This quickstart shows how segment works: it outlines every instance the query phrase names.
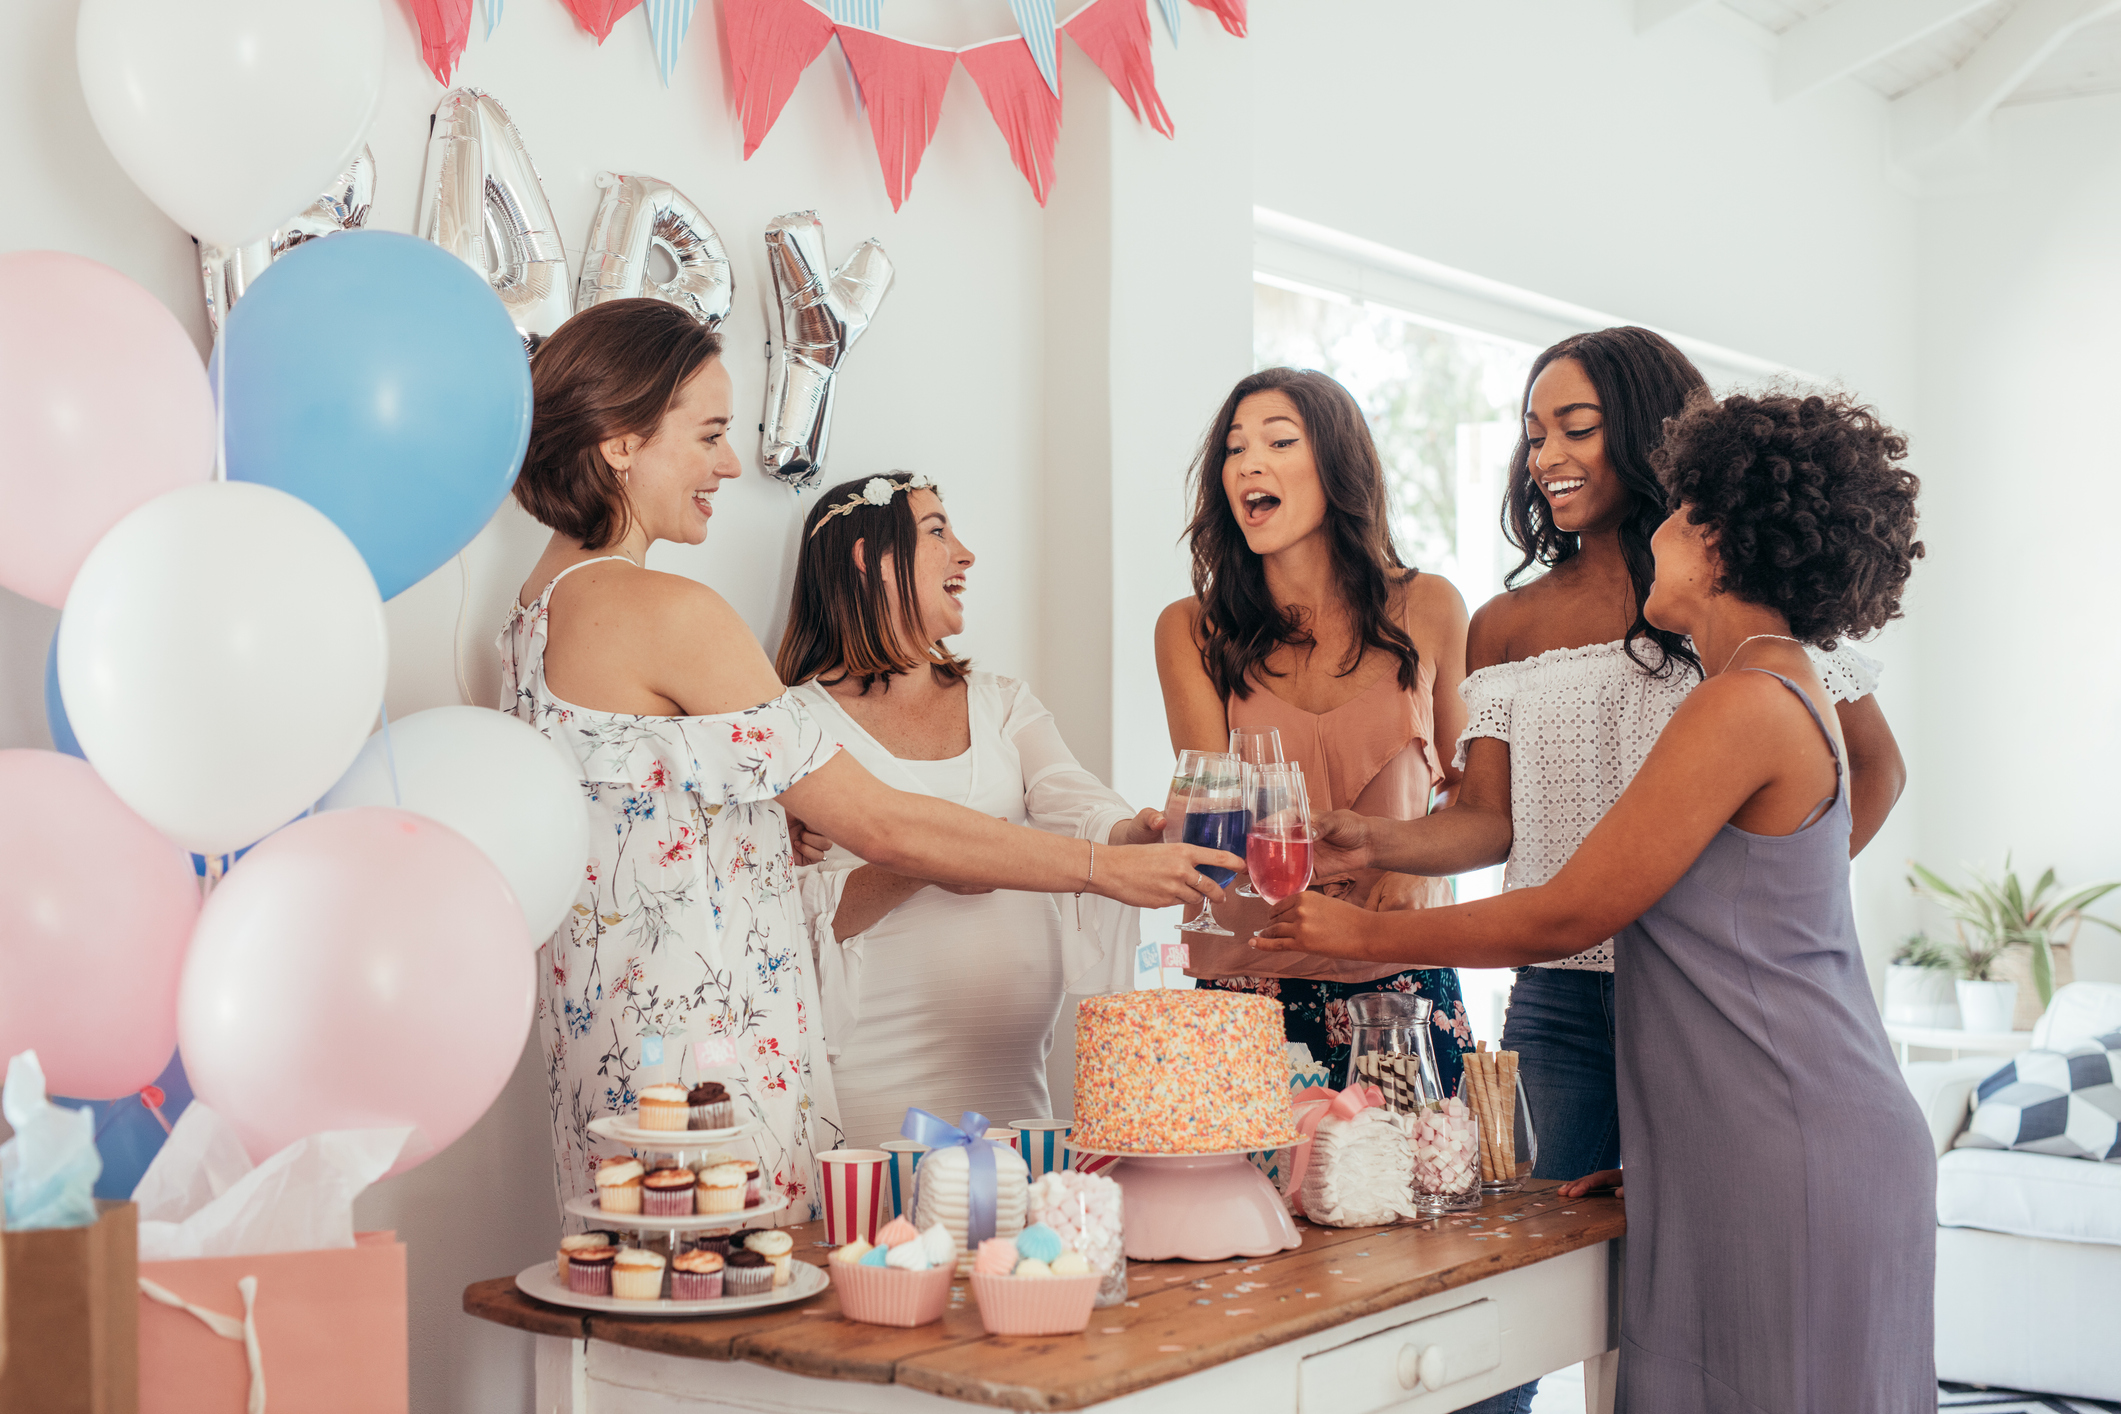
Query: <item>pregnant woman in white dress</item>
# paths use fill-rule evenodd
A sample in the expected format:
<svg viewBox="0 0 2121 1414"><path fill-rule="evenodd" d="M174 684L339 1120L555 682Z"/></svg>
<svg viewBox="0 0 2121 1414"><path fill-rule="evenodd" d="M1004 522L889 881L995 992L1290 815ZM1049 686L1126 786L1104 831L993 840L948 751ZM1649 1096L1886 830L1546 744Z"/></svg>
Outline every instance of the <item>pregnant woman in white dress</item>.
<svg viewBox="0 0 2121 1414"><path fill-rule="evenodd" d="M1020 824L1105 846L1160 840L1162 815L1132 809L1072 757L1051 716L1023 682L976 670L941 645L964 628L963 596L974 557L955 535L937 491L919 476L898 473L844 484L823 496L805 524L788 627L775 667L813 718L880 781ZM1044 1068L1065 993L1107 991L1130 982L1138 930L1135 910L1094 896L956 888L873 863L837 844L822 862L797 873L819 975L827 1047L849 1143L869 1146L896 1135L909 1104L952 1118L973 1108L998 1123L1053 1114Z"/></svg>

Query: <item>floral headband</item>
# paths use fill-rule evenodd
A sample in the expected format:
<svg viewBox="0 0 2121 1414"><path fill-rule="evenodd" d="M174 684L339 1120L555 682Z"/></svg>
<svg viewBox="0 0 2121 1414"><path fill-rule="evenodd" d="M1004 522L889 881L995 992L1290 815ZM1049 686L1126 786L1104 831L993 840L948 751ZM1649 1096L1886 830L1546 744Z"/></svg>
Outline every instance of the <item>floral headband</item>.
<svg viewBox="0 0 2121 1414"><path fill-rule="evenodd" d="M820 516L810 533L811 539L832 519L864 507L882 507L888 505L899 491L925 489L934 491L940 500L941 492L929 478L920 474L908 474L905 482L882 476L870 478L858 492L853 493Z"/></svg>

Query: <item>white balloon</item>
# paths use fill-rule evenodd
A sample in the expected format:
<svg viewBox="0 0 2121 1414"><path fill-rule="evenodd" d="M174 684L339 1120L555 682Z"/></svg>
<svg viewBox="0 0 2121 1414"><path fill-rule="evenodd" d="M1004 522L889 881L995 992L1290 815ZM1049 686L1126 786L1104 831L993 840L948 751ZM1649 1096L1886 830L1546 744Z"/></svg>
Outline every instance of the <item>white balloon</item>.
<svg viewBox="0 0 2121 1414"><path fill-rule="evenodd" d="M499 711L473 706L445 706L408 715L368 739L349 771L319 804L326 811L363 806L393 806L429 817L462 835L485 852L506 879L523 910L534 943L542 944L560 925L578 896L589 854L587 811L577 766L537 729Z"/></svg>
<svg viewBox="0 0 2121 1414"><path fill-rule="evenodd" d="M157 206L202 243L232 249L268 234L292 212L306 208L360 152L382 97L386 32L379 0L81 0L77 25L77 68L90 115L120 166Z"/></svg>
<svg viewBox="0 0 2121 1414"><path fill-rule="evenodd" d="M168 492L127 515L93 547L69 591L58 640L58 673L69 720L90 762L127 805L173 840L197 852L218 855L250 844L308 809L344 773L375 722L388 669L385 622L376 583L352 542L320 512L286 492L256 483L216 482Z"/></svg>

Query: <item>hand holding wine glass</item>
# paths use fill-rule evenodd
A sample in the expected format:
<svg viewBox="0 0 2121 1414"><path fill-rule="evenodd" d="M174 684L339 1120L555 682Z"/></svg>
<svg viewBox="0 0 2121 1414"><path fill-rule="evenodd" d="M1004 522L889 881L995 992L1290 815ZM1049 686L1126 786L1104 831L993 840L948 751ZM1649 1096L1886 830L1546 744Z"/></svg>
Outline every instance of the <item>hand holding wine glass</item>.
<svg viewBox="0 0 2121 1414"><path fill-rule="evenodd" d="M1265 765L1252 770L1248 795L1250 821L1246 839L1246 856L1251 882L1259 897L1273 904L1302 892L1313 878L1314 835L1302 771L1293 765Z"/></svg>
<svg viewBox="0 0 2121 1414"><path fill-rule="evenodd" d="M1208 753L1188 750L1181 753L1172 783L1166 826L1167 838L1172 824L1178 823L1182 843L1234 853L1242 849L1249 819L1245 796L1246 767L1228 753ZM1235 936L1215 920L1209 898L1204 893L1200 915L1179 925L1180 931ZM1216 898L1235 875L1235 870L1202 865L1199 872L1213 883Z"/></svg>

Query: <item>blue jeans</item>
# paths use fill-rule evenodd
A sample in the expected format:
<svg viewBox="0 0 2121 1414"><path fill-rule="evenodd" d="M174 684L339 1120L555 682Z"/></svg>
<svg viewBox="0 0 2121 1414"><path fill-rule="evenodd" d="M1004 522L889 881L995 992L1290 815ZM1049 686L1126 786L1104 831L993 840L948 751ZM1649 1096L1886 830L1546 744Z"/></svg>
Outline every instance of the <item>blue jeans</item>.
<svg viewBox="0 0 2121 1414"><path fill-rule="evenodd" d="M1565 1180L1620 1166L1615 1056L1614 976L1610 972L1520 967L1510 997L1501 1048L1519 1053L1519 1070L1537 1144L1536 1178ZM1459 1414L1525 1414L1539 1385L1536 1380L1463 1409Z"/></svg>

